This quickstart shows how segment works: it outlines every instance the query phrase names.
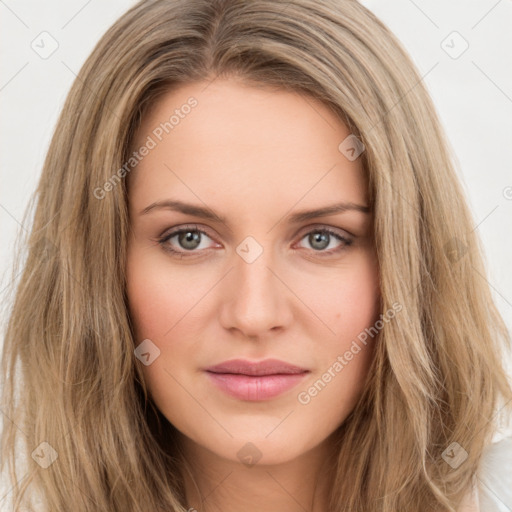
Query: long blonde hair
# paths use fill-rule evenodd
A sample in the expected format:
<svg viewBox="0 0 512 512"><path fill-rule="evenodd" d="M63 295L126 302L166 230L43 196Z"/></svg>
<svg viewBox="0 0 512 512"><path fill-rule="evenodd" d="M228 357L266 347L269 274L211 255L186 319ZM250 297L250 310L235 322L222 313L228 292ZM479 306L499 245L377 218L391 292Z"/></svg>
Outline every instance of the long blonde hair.
<svg viewBox="0 0 512 512"><path fill-rule="evenodd" d="M470 488L483 451L495 431L494 414L512 395L500 358L511 339L489 293L479 245L468 208L454 170L455 164L428 93L405 50L382 22L355 0L150 0L137 3L108 30L84 65L70 91L54 133L34 199L35 209L22 270L9 315L3 350L3 393L2 470L8 465L16 511L35 494L42 498L45 510L55 512L186 510L179 453L172 427L151 402L136 358L125 293L125 251L128 228L126 185L124 178L99 200L94 190L108 182L129 158L133 136L147 108L174 84L237 76L252 85L300 91L326 103L364 144L363 162L367 174L379 268L383 312L399 301L403 312L382 328L365 390L352 413L339 429L337 458L330 498L331 512L454 511ZM442 455L449 446L468 456L456 469Z"/></svg>

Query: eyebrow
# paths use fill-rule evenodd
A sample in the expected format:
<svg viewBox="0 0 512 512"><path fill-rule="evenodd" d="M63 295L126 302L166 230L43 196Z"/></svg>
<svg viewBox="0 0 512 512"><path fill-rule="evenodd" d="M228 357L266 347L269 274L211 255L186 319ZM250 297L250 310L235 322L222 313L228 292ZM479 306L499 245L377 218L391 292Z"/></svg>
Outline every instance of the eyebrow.
<svg viewBox="0 0 512 512"><path fill-rule="evenodd" d="M227 219L220 215L205 207L200 206L187 203L181 201L168 199L152 203L139 212L139 215L144 215L159 209L164 209L176 211L194 216L219 222L227 225ZM370 207L348 202L343 202L315 209L300 211L286 217L290 223L298 223L319 217L341 213L348 211L358 211L364 213L370 213Z"/></svg>

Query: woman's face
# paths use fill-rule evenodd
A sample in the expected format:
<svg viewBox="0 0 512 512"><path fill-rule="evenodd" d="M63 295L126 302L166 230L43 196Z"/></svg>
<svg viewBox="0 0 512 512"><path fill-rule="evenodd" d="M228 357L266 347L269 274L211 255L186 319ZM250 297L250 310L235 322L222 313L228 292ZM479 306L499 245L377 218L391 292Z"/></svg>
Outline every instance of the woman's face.
<svg viewBox="0 0 512 512"><path fill-rule="evenodd" d="M160 411L179 430L189 445L230 460L273 464L288 461L316 447L337 429L354 407L366 377L373 350L370 336L365 346L357 337L375 322L379 313L378 275L362 163L347 129L323 103L296 93L255 88L237 81L216 79L213 83L183 84L159 99L142 121L134 145L139 162L129 176L129 207L132 231L128 249L127 288L130 312L135 328L135 344L150 394ZM274 358L300 369L291 370L278 366L262 368L260 376L249 375L257 362ZM239 358L250 365L206 371L211 367ZM329 213L303 214L341 204L347 207ZM279 376L284 371L300 372Z"/></svg>

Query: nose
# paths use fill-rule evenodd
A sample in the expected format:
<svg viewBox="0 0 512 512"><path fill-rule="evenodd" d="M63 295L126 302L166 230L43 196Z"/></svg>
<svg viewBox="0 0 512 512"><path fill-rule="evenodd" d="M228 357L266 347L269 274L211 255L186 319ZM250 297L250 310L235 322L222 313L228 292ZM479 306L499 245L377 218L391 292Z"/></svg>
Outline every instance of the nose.
<svg viewBox="0 0 512 512"><path fill-rule="evenodd" d="M245 259L237 253L233 253L233 268L226 277L222 294L222 302L219 317L221 323L225 329L241 333L248 338L261 338L268 336L271 332L285 329L291 322L292 318L291 299L293 295L274 263L270 250L265 248L259 256L253 261Z"/></svg>

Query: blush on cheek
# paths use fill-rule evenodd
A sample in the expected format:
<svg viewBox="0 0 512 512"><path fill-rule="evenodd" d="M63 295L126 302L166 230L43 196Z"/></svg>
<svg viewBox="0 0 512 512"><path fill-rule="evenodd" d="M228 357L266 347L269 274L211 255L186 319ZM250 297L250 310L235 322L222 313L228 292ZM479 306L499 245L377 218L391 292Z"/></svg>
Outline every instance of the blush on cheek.
<svg viewBox="0 0 512 512"><path fill-rule="evenodd" d="M160 268L146 261L139 252L135 249L128 252L127 279L127 295L130 314L138 342L146 338L158 340L172 327L175 322L174 316L179 312L178 298L173 291L175 287L167 286L163 278L164 274Z"/></svg>
<svg viewBox="0 0 512 512"><path fill-rule="evenodd" d="M368 279L368 276L361 275L362 282L355 280L346 284L343 288L342 294L338 293L330 298L329 303L336 307L334 314L335 321L333 330L337 333L337 343L339 346L341 340L341 347L350 345L352 341L364 330L373 326L379 317L380 297L377 285L375 279Z"/></svg>

